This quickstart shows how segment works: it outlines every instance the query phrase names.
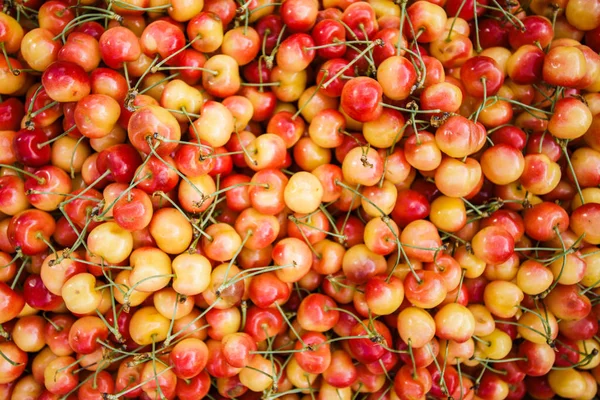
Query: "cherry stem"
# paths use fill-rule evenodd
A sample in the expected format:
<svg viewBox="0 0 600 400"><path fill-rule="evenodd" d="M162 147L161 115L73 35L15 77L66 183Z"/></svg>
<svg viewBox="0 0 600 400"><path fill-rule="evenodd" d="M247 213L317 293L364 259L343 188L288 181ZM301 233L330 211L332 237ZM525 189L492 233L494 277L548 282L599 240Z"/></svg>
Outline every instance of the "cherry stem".
<svg viewBox="0 0 600 400"><path fill-rule="evenodd" d="M305 242L310 249L313 254L318 258L316 259L321 259L321 255L316 251L311 243L308 239L304 230L299 227L299 225L298 221L294 216L290 214L287 218L294 223L298 229ZM321 231L319 232L323 232L324 231L317 228L314 229ZM311 226L307 224L303 224L306 226L311 227Z"/></svg>
<svg viewBox="0 0 600 400"><path fill-rule="evenodd" d="M160 70L160 67L171 59L179 54L183 51L188 48L197 40L201 38L201 37L202 36L198 35L195 37L184 46L179 49L178 50L173 52L166 57L157 64L149 68L149 69L151 73L155 73ZM212 71L213 75L217 75L218 73L219 72ZM211 70L203 69L203 71L207 72ZM146 72L144 72L145 76Z"/></svg>
<svg viewBox="0 0 600 400"><path fill-rule="evenodd" d="M7 341L11 341L11 336L9 332L5 330L1 323L0 326L0 337L6 340Z"/></svg>
<svg viewBox="0 0 600 400"><path fill-rule="evenodd" d="M3 269L9 267L22 257L23 257L23 253L21 251L17 251L11 260L6 264L2 266L0 266L0 269Z"/></svg>
<svg viewBox="0 0 600 400"><path fill-rule="evenodd" d="M483 94L483 99L480 105L476 111L475 113L474 120L475 124L477 122L480 114L484 109L488 107L487 103L486 105L487 99L487 87L486 83L487 79L484 75L480 80L482 84ZM492 100L492 103L488 106L492 106L497 103L498 100Z"/></svg>
<svg viewBox="0 0 600 400"><path fill-rule="evenodd" d="M241 86L252 87L261 87L259 88L268 87L277 87L281 85L281 81L277 81L275 82L267 82L253 83L243 82L242 81ZM262 81L262 76L261 79Z"/></svg>
<svg viewBox="0 0 600 400"><path fill-rule="evenodd" d="M567 150L568 140L566 140L559 143L566 160L574 182L582 205L586 203L579 183L573 166L568 152Z"/></svg>
<svg viewBox="0 0 600 400"><path fill-rule="evenodd" d="M505 17L508 22L516 28L517 28L522 32L526 31L525 30L525 26L523 22L516 16L512 13L506 11L497 1L498 0L492 0L492 1L497 7L498 8L491 7L484 5L480 4L481 7L486 8L494 9L500 11Z"/></svg>
<svg viewBox="0 0 600 400"><path fill-rule="evenodd" d="M35 179L38 183L39 184L44 185L47 181L43 178L39 177L36 175L27 171L12 165L4 164L0 164L0 168L5 168L19 173L31 178Z"/></svg>
<svg viewBox="0 0 600 400"><path fill-rule="evenodd" d="M321 87L326 87L323 83L327 77L328 73L326 72L325 72L317 86L307 99L298 109L294 114L291 119L294 120L301 114L305 107L309 105L309 104L315 96L319 91Z"/></svg>
<svg viewBox="0 0 600 400"><path fill-rule="evenodd" d="M40 108L28 115L28 119L30 120L34 118L41 113L59 104L59 102L57 101L53 101L49 103Z"/></svg>
<svg viewBox="0 0 600 400"><path fill-rule="evenodd" d="M396 44L396 55L400 55L402 50L402 39L404 35L404 24L406 17L406 8L408 1L409 0L401 0L400 3L400 16L399 35L398 40Z"/></svg>
<svg viewBox="0 0 600 400"><path fill-rule="evenodd" d="M5 47L4 42L0 42L0 50L1 50L3 54L8 67L14 76L19 76L21 72L19 69L17 69L13 68L12 64L9 57Z"/></svg>
<svg viewBox="0 0 600 400"><path fill-rule="evenodd" d="M439 383L441 386L441 390L444 395L448 395L449 391L447 387L446 382L444 377L446 368L449 349L449 345L445 345L445 349L444 364L442 368L440 368L439 362L437 359L437 357L433 356L432 348L428 347L429 352L432 354L433 361L436 368L440 374Z"/></svg>
<svg viewBox="0 0 600 400"><path fill-rule="evenodd" d="M499 370L489 366L489 363L492 361L489 359L480 359L475 357L472 359L479 361L481 366L483 366L483 370L482 371L488 370L497 374L502 375L507 375L508 371L504 370Z"/></svg>
<svg viewBox="0 0 600 400"><path fill-rule="evenodd" d="M14 277L10 287L14 290L16 286L19 281L21 275L26 268L27 263L29 262L31 258L29 256L25 256L21 258L23 260Z"/></svg>
<svg viewBox="0 0 600 400"><path fill-rule="evenodd" d="M346 236L338 233L333 233L329 231L327 231L321 228L316 227L307 223L302 220L311 217L307 215L300 218L295 217L293 214L289 214L291 215L288 215L288 219L298 226L299 225L305 226L328 235L342 239L346 238Z"/></svg>
<svg viewBox="0 0 600 400"><path fill-rule="evenodd" d="M0 350L0 357L1 357L5 360L11 365L16 367L19 366L23 365L23 363L19 363L14 361L11 359L5 354Z"/></svg>
<svg viewBox="0 0 600 400"><path fill-rule="evenodd" d="M164 4L151 7L142 7L131 4L123 1L117 0L108 0L107 2L110 6L115 5L126 10L139 11L154 12L158 12L162 10L166 10L172 7L172 4Z"/></svg>
<svg viewBox="0 0 600 400"><path fill-rule="evenodd" d="M317 46L304 47L304 50L316 50L328 48L345 45L356 44L370 44L373 42L369 40L358 40L342 41L336 38L333 38L332 43L329 43Z"/></svg>
<svg viewBox="0 0 600 400"><path fill-rule="evenodd" d="M361 58L376 46L383 46L385 42L381 39L377 39L370 44L351 61L345 66L336 73L336 74L321 86L326 89L327 87L347 70L359 61L360 57Z"/></svg>
<svg viewBox="0 0 600 400"><path fill-rule="evenodd" d="M588 365L598 354L599 352L597 348L593 348L595 349L592 349L591 353L585 353L585 355L583 359L576 363L568 366L562 367L553 366L552 369L555 370L568 370ZM585 341L584 344L585 346Z"/></svg>
<svg viewBox="0 0 600 400"><path fill-rule="evenodd" d="M145 88L140 91L136 94L144 94L150 90L172 79L178 78L177 77L181 74L178 72L173 74L172 74L156 82ZM171 70L175 67L170 67ZM135 86L134 88L134 93L135 91ZM181 68L179 69L183 69L185 68Z"/></svg>
<svg viewBox="0 0 600 400"><path fill-rule="evenodd" d="M417 108L415 109L409 109L401 107L396 106L382 102L378 103L384 107L392 109L403 112L413 113L434 114L438 114L443 112L444 111L438 109L432 110L422 110Z"/></svg>
<svg viewBox="0 0 600 400"><path fill-rule="evenodd" d="M66 136L71 132L77 128L76 125L72 125L72 126L62 133L55 137L45 142L39 143L37 145L38 149L40 149L45 146L54 142L65 136Z"/></svg>
<svg viewBox="0 0 600 400"><path fill-rule="evenodd" d="M417 368L413 350L412 347L412 340L413 339L409 338L407 344L408 352L411 360L412 366L412 374L413 380L417 380L418 376L417 375Z"/></svg>
<svg viewBox="0 0 600 400"><path fill-rule="evenodd" d="M479 31L478 20L477 7L478 3L477 0L473 0L473 10L475 30L476 42L476 51L477 53L481 53L483 49L482 48L480 42Z"/></svg>
<svg viewBox="0 0 600 400"><path fill-rule="evenodd" d="M106 20L110 19L115 20L120 24L124 21L123 17L111 11L105 10L98 8L94 8L97 10L102 10L102 13L93 13L83 14L76 17L65 25L61 33L56 36L51 40L55 41L60 39L65 43L65 36L69 30L78 25L88 22L102 20Z"/></svg>

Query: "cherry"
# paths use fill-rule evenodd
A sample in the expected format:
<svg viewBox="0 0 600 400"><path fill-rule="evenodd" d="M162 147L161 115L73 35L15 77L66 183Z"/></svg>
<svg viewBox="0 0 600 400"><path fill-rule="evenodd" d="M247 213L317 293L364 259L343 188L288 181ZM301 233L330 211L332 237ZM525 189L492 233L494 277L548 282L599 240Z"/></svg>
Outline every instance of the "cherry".
<svg viewBox="0 0 600 400"><path fill-rule="evenodd" d="M17 214L12 217L8 226L7 234L11 244L19 248L26 255L33 255L41 252L47 249L50 243L50 238L55 231L56 223L50 214L44 211L35 209L28 209Z"/></svg>
<svg viewBox="0 0 600 400"><path fill-rule="evenodd" d="M15 131L19 130L20 123L25 114L24 106L21 100L15 97L10 97L0 102L0 131Z"/></svg>
<svg viewBox="0 0 600 400"><path fill-rule="evenodd" d="M0 282L0 291L2 294L2 305L1 303L0 308L2 311L2 316L0 319L1 323L3 324L10 321L19 315L24 307L26 303L24 296L13 289L10 286L3 282Z"/></svg>
<svg viewBox="0 0 600 400"><path fill-rule="evenodd" d="M19 131L18 131L13 141L13 147L16 159L20 162L27 166L36 167L40 167L50 162L51 156L51 148L47 143L47 138L43 131L39 129L29 130L24 129Z"/></svg>
<svg viewBox="0 0 600 400"><path fill-rule="evenodd" d="M381 104L383 92L381 85L374 79L366 77L358 77L350 80L345 84L341 94L341 107L348 116L358 121L363 122L373 121L381 115L383 106Z"/></svg>
<svg viewBox="0 0 600 400"><path fill-rule="evenodd" d="M460 76L467 92L474 97L481 98L485 96L491 96L497 93L504 81L504 76L496 61L489 57L485 56L477 56L471 58L465 62L461 68Z"/></svg>
<svg viewBox="0 0 600 400"><path fill-rule="evenodd" d="M42 84L48 95L53 100L63 102L70 102L80 100L91 92L91 82L89 77L85 70L80 65L65 61L57 61L49 66L44 72L42 76Z"/></svg>
<svg viewBox="0 0 600 400"><path fill-rule="evenodd" d="M508 30L509 40L511 47L515 50L524 45L533 45L538 43L541 48L547 47L550 43L554 36L553 26L550 20L542 16L536 15L531 15L522 19L522 27L511 25Z"/></svg>
<svg viewBox="0 0 600 400"><path fill-rule="evenodd" d="M96 164L100 174L108 173L107 178L118 183L130 183L136 175L136 171L142 163L142 159L138 152L133 146L126 144L116 144L100 152Z"/></svg>
<svg viewBox="0 0 600 400"><path fill-rule="evenodd" d="M39 275L32 274L24 281L23 296L28 305L34 308L45 311L56 311L63 303L61 296L53 294L47 288Z"/></svg>

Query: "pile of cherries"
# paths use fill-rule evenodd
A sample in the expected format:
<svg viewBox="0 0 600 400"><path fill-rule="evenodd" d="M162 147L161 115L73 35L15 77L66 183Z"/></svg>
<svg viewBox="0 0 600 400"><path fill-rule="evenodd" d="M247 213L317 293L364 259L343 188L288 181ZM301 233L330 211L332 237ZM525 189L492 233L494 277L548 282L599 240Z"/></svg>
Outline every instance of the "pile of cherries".
<svg viewBox="0 0 600 400"><path fill-rule="evenodd" d="M271 0L3 0L0 23L0 399L80 400L151 399L377 400L464 399L595 399L600 375L600 0Z"/></svg>

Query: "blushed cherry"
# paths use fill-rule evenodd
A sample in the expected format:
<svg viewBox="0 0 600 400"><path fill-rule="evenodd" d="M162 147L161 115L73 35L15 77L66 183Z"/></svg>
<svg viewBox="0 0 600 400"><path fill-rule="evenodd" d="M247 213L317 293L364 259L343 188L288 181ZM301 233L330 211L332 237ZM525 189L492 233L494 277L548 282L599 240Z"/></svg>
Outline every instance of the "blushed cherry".
<svg viewBox="0 0 600 400"><path fill-rule="evenodd" d="M447 16L445 10L438 5L424 1L417 1L407 8L407 15L411 23L404 26L404 33L408 39L412 39L416 37L416 41L423 43L429 43L441 37L444 33L447 21Z"/></svg>
<svg viewBox="0 0 600 400"><path fill-rule="evenodd" d="M470 121L464 117L459 115L448 118L436 131L435 139L438 146L443 153L455 158L462 158L477 152L482 148L485 143L485 139L486 135L485 130L481 126Z"/></svg>
<svg viewBox="0 0 600 400"><path fill-rule="evenodd" d="M574 233L580 236L585 234L585 241L591 244L600 244L600 233L596 224L592 223L600 211L600 204L596 203L587 203L574 210L571 216L570 228L572 229Z"/></svg>
<svg viewBox="0 0 600 400"><path fill-rule="evenodd" d="M54 219L45 211L34 209L29 209L21 212L13 216L10 220L7 232L8 238L11 244L20 248L24 255L32 255L43 251L48 248L50 242L50 238L54 232L56 225Z"/></svg>
<svg viewBox="0 0 600 400"><path fill-rule="evenodd" d="M380 117L372 121L366 122L363 126L362 131L366 141L373 146L381 149L390 147L401 140L405 129L405 120L402 114L396 110L385 107Z"/></svg>
<svg viewBox="0 0 600 400"><path fill-rule="evenodd" d="M472 158L468 158L463 162L453 158L445 157L441 162L435 173L434 178L438 189L445 195L451 197L466 197L474 191L482 181L482 171L479 162ZM458 181L455 177L457 176L463 177Z"/></svg>
<svg viewBox="0 0 600 400"><path fill-rule="evenodd" d="M50 30L43 28L35 28L25 33L20 43L20 48L22 56L26 63L33 69L37 71L43 71L52 63L57 60L58 53L63 44L58 40L53 40L55 35ZM11 61L13 68L22 68L21 63L13 64L13 59ZM25 77L21 74L20 81Z"/></svg>
<svg viewBox="0 0 600 400"><path fill-rule="evenodd" d="M9 341L0 343L0 351L7 357L0 360L0 384L7 384L16 381L23 373L27 365L28 357L26 352L19 349L15 343Z"/></svg>
<svg viewBox="0 0 600 400"><path fill-rule="evenodd" d="M558 184L561 177L561 173L559 165L551 160L544 154L527 154L524 158L524 170L520 180L524 188L530 192L536 195L546 194L553 190Z"/></svg>
<svg viewBox="0 0 600 400"><path fill-rule="evenodd" d="M525 294L532 295L537 295L547 290L553 282L554 278L553 272L535 260L526 260L520 267L516 278L517 280L517 285L522 289Z"/></svg>
<svg viewBox="0 0 600 400"><path fill-rule="evenodd" d="M101 257L109 263L116 264L125 260L131 252L133 244L133 240L131 234L115 222L106 222L94 228L90 233L87 239L89 249L96 255Z"/></svg>
<svg viewBox="0 0 600 400"><path fill-rule="evenodd" d="M400 307L404 298L404 287L401 280L394 276L387 280L386 277L380 275L372 278L368 281L365 287L365 298L370 310L376 314L381 315L387 315L392 313Z"/></svg>
<svg viewBox="0 0 600 400"><path fill-rule="evenodd" d="M209 58L204 65L204 69L202 75L202 86L210 95L223 98L236 94L240 88L241 82L239 72L239 67L234 58L224 54L218 54Z"/></svg>
<svg viewBox="0 0 600 400"><path fill-rule="evenodd" d="M360 147L356 147L348 152L342 163L342 171L344 179L351 185L355 185L360 184L366 186L372 186L379 182L383 173L383 160L375 149Z"/></svg>
<svg viewBox="0 0 600 400"><path fill-rule="evenodd" d="M442 153L436 142L434 135L428 132L423 131L416 134L414 134L408 137L404 145L404 154L407 161L414 169L425 171L433 171L439 166L442 160Z"/></svg>
<svg viewBox="0 0 600 400"><path fill-rule="evenodd" d="M101 94L91 94L84 97L78 101L74 113L77 129L85 136L89 138L101 138L108 135L114 128L120 116L121 111L119 105L116 100L109 96Z"/></svg>
<svg viewBox="0 0 600 400"><path fill-rule="evenodd" d="M152 58L157 54L168 64L176 62L178 51L185 45L185 34L174 24L164 20L157 20L146 26L139 40L142 51L148 56Z"/></svg>
<svg viewBox="0 0 600 400"><path fill-rule="evenodd" d="M180 122L184 123L188 121L188 117L185 113L194 114L199 114L204 102L203 94L197 89L189 85L182 80L178 79L175 79L170 81L165 85L160 98L160 104L165 108L185 112L176 112L172 111L173 116Z"/></svg>
<svg viewBox="0 0 600 400"><path fill-rule="evenodd" d="M585 78L586 72L586 60L582 51L576 47L568 46L561 46L550 49L544 60L542 74L545 81L552 85L560 85L568 87L574 87Z"/></svg>
<svg viewBox="0 0 600 400"><path fill-rule="evenodd" d="M347 40L355 37L359 40L366 40L373 39L377 31L378 27L375 11L372 6L368 3L359 4L355 3L350 3L344 10L341 17L341 21L350 28L346 34Z"/></svg>
<svg viewBox="0 0 600 400"><path fill-rule="evenodd" d="M558 100L554 106L554 113L551 117L548 123L548 129L553 136L560 139L575 139L584 135L590 127L592 123L592 114L587 105L575 98L567 97Z"/></svg>
<svg viewBox="0 0 600 400"><path fill-rule="evenodd" d="M210 53L219 48L223 40L223 24L218 15L212 12L203 11L193 16L186 26L187 37L194 39L191 45L196 51L203 53ZM181 53L180 59L180 63L185 51Z"/></svg>
<svg viewBox="0 0 600 400"><path fill-rule="evenodd" d="M552 238L556 237L557 231L561 233L567 230L569 226L569 216L565 210L556 204L548 202L545 202L535 205L524 213L524 217L525 231L529 237L536 240L545 241L551 240Z"/></svg>
<svg viewBox="0 0 600 400"><path fill-rule="evenodd" d="M443 277L437 272L425 270L418 270L407 275L404 280L404 290L406 299L415 306L427 309L436 307L442 303L445 298L448 291Z"/></svg>
<svg viewBox="0 0 600 400"><path fill-rule="evenodd" d="M340 312L334 308L336 308L335 302L329 297L323 294L317 293L313 293L302 300L298 309L297 320L301 327L309 331L321 332L325 332L334 327L338 323L340 316Z"/></svg>
<svg viewBox="0 0 600 400"><path fill-rule="evenodd" d="M147 155L151 153L151 145L156 153L161 156L168 155L177 147L176 141L181 138L181 130L179 124L170 112L156 105L151 105L137 109L130 118L128 126L128 135L131 142L138 150Z"/></svg>
<svg viewBox="0 0 600 400"><path fill-rule="evenodd" d="M1 308L3 312L1 320L3 324L4 323L8 322L19 315L25 306L25 298L19 293L3 282L0 282L0 291L3 297Z"/></svg>
<svg viewBox="0 0 600 400"><path fill-rule="evenodd" d="M384 217L375 217L368 222L365 226L363 240L368 249L380 255L387 255L397 250L398 242L400 234L400 230L395 222Z"/></svg>
<svg viewBox="0 0 600 400"><path fill-rule="evenodd" d="M507 144L496 144L484 151L480 160L482 171L486 178L496 184L503 185L516 181L521 175L525 166L524 158L521 152L516 148ZM512 160L506 165L510 167L499 171L492 166L497 164L497 163L500 158L504 160Z"/></svg>
<svg viewBox="0 0 600 400"><path fill-rule="evenodd" d="M484 94L488 96L496 94L504 82L504 75L496 61L489 57L485 56L476 56L466 61L461 68L460 76L461 80L465 86L466 91L472 96L479 98L483 98Z"/></svg>
<svg viewBox="0 0 600 400"><path fill-rule="evenodd" d="M95 311L99 306L102 300L102 292L96 289L96 278L90 273L84 272L73 276L66 281L61 289L61 294L66 306L71 312L84 315L86 314L95 313Z"/></svg>
<svg viewBox="0 0 600 400"><path fill-rule="evenodd" d="M366 122L375 120L382 114L382 101L383 89L380 83L372 78L364 77L358 77L350 80L344 85L341 95L341 105L344 112L350 117L359 122Z"/></svg>
<svg viewBox="0 0 600 400"><path fill-rule="evenodd" d="M15 215L25 210L30 207L30 203L25 191L25 182L19 177L15 175L6 175L1 177L0 178L0 192L2 199L0 203L0 211L7 215ZM36 182L33 178L29 178Z"/></svg>
<svg viewBox="0 0 600 400"><path fill-rule="evenodd" d="M51 64L44 72L42 76L42 83L49 97L55 101L66 102L78 101L90 93L91 89L91 84L89 76L81 66L70 62L62 61L58 61Z"/></svg>
<svg viewBox="0 0 600 400"><path fill-rule="evenodd" d="M283 40L276 55L276 62L283 70L293 72L304 70L313 60L317 52L313 48L315 44L311 36L304 33L296 33Z"/></svg>
<svg viewBox="0 0 600 400"><path fill-rule="evenodd" d="M434 261L436 252L438 251L441 246L441 240L437 229L433 223L422 219L418 219L407 224L402 231L400 238L401 243L403 244L405 253L410 257L413 257L417 260L428 262Z"/></svg>
<svg viewBox="0 0 600 400"><path fill-rule="evenodd" d="M327 45L327 47L317 49L317 55L326 59L332 59L342 57L346 51L346 45L343 43L336 44L336 42L344 42L346 35L345 29L341 22L333 19L324 19L316 23L312 29L312 36L316 46L321 47Z"/></svg>
<svg viewBox="0 0 600 400"><path fill-rule="evenodd" d="M495 227L489 226L481 229L472 239L472 243L474 254L483 261L493 265L500 264L508 260L514 252L514 239L510 233L505 229L501 227Z"/></svg>
<svg viewBox="0 0 600 400"><path fill-rule="evenodd" d="M100 47L97 39L87 33L79 32L73 32L68 35L65 45L60 49L57 55L57 59L61 61L68 61L73 62L83 67L86 72L90 72L97 68L101 60Z"/></svg>
<svg viewBox="0 0 600 400"><path fill-rule="evenodd" d="M174 399L177 381L177 377L174 372L166 364L148 361L143 364L140 380L144 383L142 387L143 392L150 398L162 396Z"/></svg>
<svg viewBox="0 0 600 400"><path fill-rule="evenodd" d="M461 34L453 30L452 33L445 34L430 43L430 54L437 59L445 68L452 68L461 67L471 56L473 49L473 45L472 41L467 35Z"/></svg>
<svg viewBox="0 0 600 400"><path fill-rule="evenodd" d="M549 45L554 35L553 26L550 20L542 16L533 15L524 18L522 22L523 25L521 29L513 26L510 26L508 30L509 34L509 43L514 50L524 45L534 45L537 41L542 49Z"/></svg>
<svg viewBox="0 0 600 400"><path fill-rule="evenodd" d="M417 74L414 66L407 58L400 56L393 56L386 59L378 66L377 73L377 78L381 86L386 97L392 100L405 100L413 91L417 82Z"/></svg>
<svg viewBox="0 0 600 400"><path fill-rule="evenodd" d="M20 45L24 35L24 30L16 19L9 15L4 12L0 18L0 23L2 27L2 33L0 36L0 42L2 42L5 50L9 54L17 53L20 49Z"/></svg>
<svg viewBox="0 0 600 400"><path fill-rule="evenodd" d="M524 295L522 290L515 284L507 281L501 281L497 280L491 282L485 287L484 294L484 301L487 308L495 315L502 318L509 318L515 315L518 311L518 307L523 299Z"/></svg>
<svg viewBox="0 0 600 400"><path fill-rule="evenodd" d="M392 343L391 334L387 326L381 322L376 320L372 322L366 321L356 324L351 331L351 336L360 338L349 339L349 344L350 353L361 363L370 363L378 361L384 354L387 351L384 346L390 346ZM374 341L371 340L372 335L376 335L378 339Z"/></svg>

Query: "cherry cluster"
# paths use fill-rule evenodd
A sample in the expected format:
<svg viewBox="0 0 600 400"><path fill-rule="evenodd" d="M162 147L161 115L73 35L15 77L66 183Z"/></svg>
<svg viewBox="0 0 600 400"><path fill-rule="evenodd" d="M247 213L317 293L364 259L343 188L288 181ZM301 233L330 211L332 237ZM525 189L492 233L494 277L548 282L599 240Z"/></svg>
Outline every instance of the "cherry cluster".
<svg viewBox="0 0 600 400"><path fill-rule="evenodd" d="M516 399L595 399L600 375L600 1L589 0L199 0L3 0L0 21L0 399L80 400L153 399L327 400Z"/></svg>

